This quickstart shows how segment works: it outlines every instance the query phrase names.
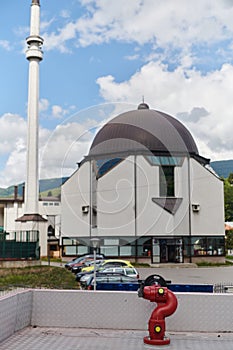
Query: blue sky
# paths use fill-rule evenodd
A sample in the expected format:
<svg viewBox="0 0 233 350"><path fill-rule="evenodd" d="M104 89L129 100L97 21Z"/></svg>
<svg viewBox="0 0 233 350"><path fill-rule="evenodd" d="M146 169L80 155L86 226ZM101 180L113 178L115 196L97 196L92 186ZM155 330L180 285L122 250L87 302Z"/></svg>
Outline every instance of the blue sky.
<svg viewBox="0 0 233 350"><path fill-rule="evenodd" d="M213 160L233 159L233 93L233 0L130 0L126 1L102 0L41 0L41 35L44 39L44 59L40 65L40 178L71 175L76 168L76 163L87 153L95 133L104 122L122 111L135 108L141 101L143 96L151 108L163 111L178 118L191 131L197 144L200 154ZM10 0L2 1L0 15L0 85L1 93L0 116L0 187L4 187L25 181L27 97L28 63L25 57L25 39L29 34L30 8L31 0Z"/></svg>

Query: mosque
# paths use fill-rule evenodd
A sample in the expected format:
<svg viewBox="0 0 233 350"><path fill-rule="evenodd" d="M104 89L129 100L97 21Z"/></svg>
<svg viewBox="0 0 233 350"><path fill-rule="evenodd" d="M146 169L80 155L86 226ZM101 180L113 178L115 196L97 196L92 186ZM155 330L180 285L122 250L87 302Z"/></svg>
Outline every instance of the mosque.
<svg viewBox="0 0 233 350"><path fill-rule="evenodd" d="M88 154L81 163L79 169L62 185L62 209L61 226L63 255L88 253L92 237L97 237L99 241L99 251L109 257L127 258L154 263L177 263L192 262L209 259L220 261L224 255L224 204L223 183L208 164L210 160L199 155L198 149L192 136L185 126L172 116L152 109L145 103L140 103L138 108L118 115L100 129L93 141Z"/></svg>
<svg viewBox="0 0 233 350"><path fill-rule="evenodd" d="M78 168L62 186L61 202L46 199L39 202L38 179L38 141L39 99L39 64L43 58L43 40L40 36L40 0L31 0L31 11L30 35L26 40L28 46L26 57L29 63L28 114L27 164L25 196L19 199L16 189L14 198L0 200L0 241L14 241L16 247L18 242L33 243L37 250L37 257L47 256L51 237L56 241L56 251L61 250L63 258L90 253L92 238L98 239L98 250L107 257L126 258L131 260L154 263L181 263L205 260L224 261L225 248L224 215L224 199L223 182L213 171L209 165L209 160L200 155L194 139L185 126L172 116L150 108L145 102L139 104L138 108L118 115L103 126L93 140L88 155L84 157Z"/></svg>

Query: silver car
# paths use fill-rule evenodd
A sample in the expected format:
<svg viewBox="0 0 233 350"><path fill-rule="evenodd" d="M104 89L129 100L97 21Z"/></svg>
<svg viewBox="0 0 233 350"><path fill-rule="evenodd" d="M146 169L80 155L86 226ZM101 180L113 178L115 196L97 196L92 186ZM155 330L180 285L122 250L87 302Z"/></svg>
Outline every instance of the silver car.
<svg viewBox="0 0 233 350"><path fill-rule="evenodd" d="M135 278L139 278L139 274L136 268L130 267L109 267L107 268L98 270L98 272L105 273L117 273L126 275L126 276ZM91 274L84 274L80 279L80 281L81 285L85 284L85 282L89 279Z"/></svg>

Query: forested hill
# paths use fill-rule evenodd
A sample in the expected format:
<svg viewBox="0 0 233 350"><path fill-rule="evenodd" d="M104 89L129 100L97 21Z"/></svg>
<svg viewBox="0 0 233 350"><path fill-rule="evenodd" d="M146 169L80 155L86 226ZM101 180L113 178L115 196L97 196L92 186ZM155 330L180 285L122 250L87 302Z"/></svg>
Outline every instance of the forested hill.
<svg viewBox="0 0 233 350"><path fill-rule="evenodd" d="M219 176L224 178L228 178L229 174L232 173L233 173L233 160L224 160L220 161L214 161L210 163L211 166L214 170Z"/></svg>
<svg viewBox="0 0 233 350"><path fill-rule="evenodd" d="M63 178L44 179L40 180L39 183L39 191L40 193L53 192L53 190L59 189L64 182L69 178L67 177L61 177ZM14 196L14 185L7 188L0 188L0 197L3 198L10 198ZM19 197L22 196L23 191L24 183L20 183L22 184L18 184L18 195Z"/></svg>

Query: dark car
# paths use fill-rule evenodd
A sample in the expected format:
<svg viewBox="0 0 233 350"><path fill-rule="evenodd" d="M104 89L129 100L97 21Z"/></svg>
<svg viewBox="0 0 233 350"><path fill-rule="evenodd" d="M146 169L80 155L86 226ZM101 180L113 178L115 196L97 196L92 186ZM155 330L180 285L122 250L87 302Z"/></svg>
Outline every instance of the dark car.
<svg viewBox="0 0 233 350"><path fill-rule="evenodd" d="M74 264L76 265L72 266L72 269L71 269L73 273L77 275L77 274L82 273L82 275L86 273L85 272L83 273L81 272L82 268L87 267L94 265L94 261L93 259L85 261L83 264ZM96 267L97 267L105 260L101 259L97 259L99 260L96 260ZM92 272L93 274L93 271Z"/></svg>
<svg viewBox="0 0 233 350"><path fill-rule="evenodd" d="M76 263L78 263L84 260L84 257L79 257L75 258L68 262L64 265L66 269L71 270L73 264L74 265Z"/></svg>
<svg viewBox="0 0 233 350"><path fill-rule="evenodd" d="M73 266L82 266L83 268L83 264L87 261L93 260L94 259L94 255L92 254L87 254L89 255L80 256L82 257L75 258L72 260L66 263L65 266L66 269L71 270ZM104 259L104 255L102 254L97 254L96 257L96 259Z"/></svg>
<svg viewBox="0 0 233 350"><path fill-rule="evenodd" d="M97 272L96 277L96 290L123 291L136 291L138 290L140 285L138 280L137 278L129 277L123 274L119 273L109 273ZM94 274L91 274L89 278L89 279L84 282L80 281L81 283L81 288L89 290L93 290L94 288Z"/></svg>

